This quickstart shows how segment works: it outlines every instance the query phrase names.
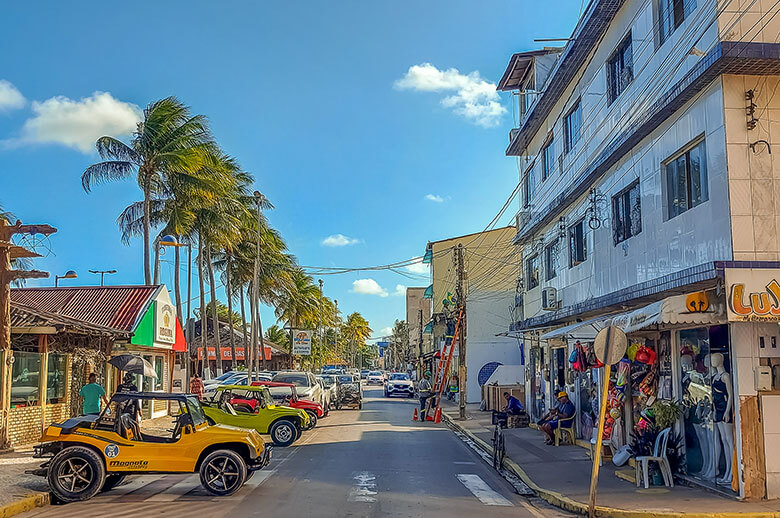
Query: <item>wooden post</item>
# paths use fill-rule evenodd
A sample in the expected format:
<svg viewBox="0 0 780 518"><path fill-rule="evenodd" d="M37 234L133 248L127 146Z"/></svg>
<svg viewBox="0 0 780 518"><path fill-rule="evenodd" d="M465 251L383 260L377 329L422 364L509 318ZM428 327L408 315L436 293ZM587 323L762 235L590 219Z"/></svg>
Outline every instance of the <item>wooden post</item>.
<svg viewBox="0 0 780 518"><path fill-rule="evenodd" d="M595 513L596 490L602 451L602 440L605 422L605 418L609 388L609 383L611 371L611 366L607 363L603 369L604 378L601 398L596 447L592 462L593 462L590 486L589 507L589 518L595 518Z"/></svg>
<svg viewBox="0 0 780 518"><path fill-rule="evenodd" d="M40 355L39 382L39 403L41 414L41 433L42 435L46 427L46 414L48 390L48 359L49 355L48 350L48 336L42 334L38 336L38 351Z"/></svg>

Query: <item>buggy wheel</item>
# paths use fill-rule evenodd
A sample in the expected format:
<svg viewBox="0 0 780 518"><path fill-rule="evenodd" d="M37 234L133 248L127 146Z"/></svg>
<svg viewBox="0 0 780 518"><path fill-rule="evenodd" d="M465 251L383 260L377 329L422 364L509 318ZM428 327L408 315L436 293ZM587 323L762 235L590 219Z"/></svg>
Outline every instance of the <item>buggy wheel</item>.
<svg viewBox="0 0 780 518"><path fill-rule="evenodd" d="M311 422L311 426L312 428L316 427L318 420L318 418L316 412L311 410L306 410L306 412L309 416Z"/></svg>
<svg viewBox="0 0 780 518"><path fill-rule="evenodd" d="M282 419L275 422L270 428L269 433L275 445L282 447L290 446L299 436L297 428L293 422L285 419Z"/></svg>
<svg viewBox="0 0 780 518"><path fill-rule="evenodd" d="M97 494L104 485L106 476L105 467L103 461L96 452L88 448L77 446L72 446L64 449L54 456L49 466L47 477L51 492L61 501L67 503L87 500Z"/></svg>
<svg viewBox="0 0 780 518"><path fill-rule="evenodd" d="M200 480L203 487L212 494L219 496L228 496L234 493L240 489L246 480L247 476L247 468L244 459L238 454L231 450L217 450L208 455L203 461L200 468Z"/></svg>

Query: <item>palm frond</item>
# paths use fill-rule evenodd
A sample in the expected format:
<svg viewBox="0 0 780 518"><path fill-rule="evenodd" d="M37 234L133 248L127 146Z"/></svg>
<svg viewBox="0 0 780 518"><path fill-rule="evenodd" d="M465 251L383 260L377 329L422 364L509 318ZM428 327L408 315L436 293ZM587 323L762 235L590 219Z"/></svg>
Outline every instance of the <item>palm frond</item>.
<svg viewBox="0 0 780 518"><path fill-rule="evenodd" d="M86 192L90 192L92 186L97 184L124 179L129 177L135 170L135 164L128 161L120 161L105 161L94 164L88 167L82 175L82 186Z"/></svg>

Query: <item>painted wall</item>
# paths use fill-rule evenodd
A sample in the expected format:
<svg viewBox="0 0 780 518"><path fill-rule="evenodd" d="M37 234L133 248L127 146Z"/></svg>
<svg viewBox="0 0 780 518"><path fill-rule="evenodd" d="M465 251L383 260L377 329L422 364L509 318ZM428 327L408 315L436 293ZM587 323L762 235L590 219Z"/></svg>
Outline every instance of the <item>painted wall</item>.
<svg viewBox="0 0 780 518"><path fill-rule="evenodd" d="M431 318L431 301L423 298L426 287L409 287L406 291L406 320L409 326L409 335L413 350L415 354L419 354L420 328L420 311L422 311L422 327L424 328ZM429 352L431 348L430 334L423 333L423 353Z"/></svg>

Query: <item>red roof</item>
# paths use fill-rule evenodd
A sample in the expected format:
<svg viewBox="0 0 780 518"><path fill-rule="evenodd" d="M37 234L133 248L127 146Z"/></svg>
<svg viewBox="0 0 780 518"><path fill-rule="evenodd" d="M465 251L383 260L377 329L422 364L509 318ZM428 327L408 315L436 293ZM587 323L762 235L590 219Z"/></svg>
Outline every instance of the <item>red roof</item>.
<svg viewBox="0 0 780 518"><path fill-rule="evenodd" d="M146 308L150 299L160 289L157 285L145 286L109 286L17 288L11 290L11 301L51 313L68 317L92 324L131 332L140 312Z"/></svg>

